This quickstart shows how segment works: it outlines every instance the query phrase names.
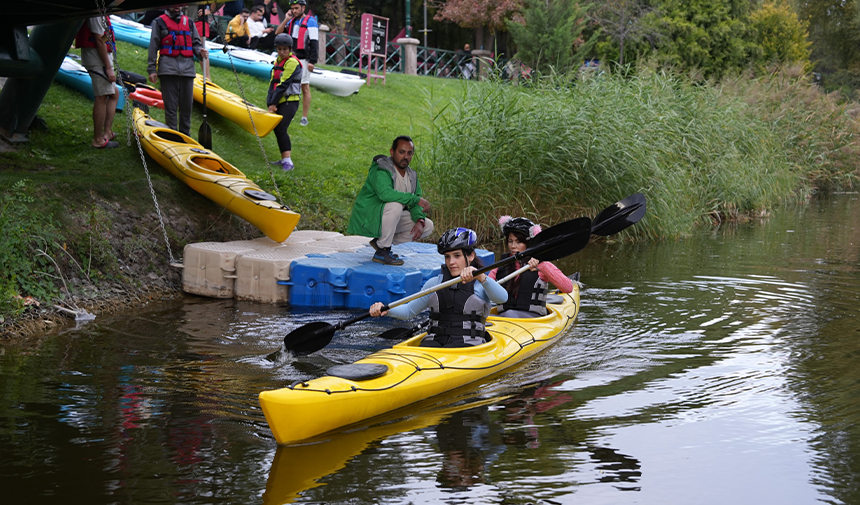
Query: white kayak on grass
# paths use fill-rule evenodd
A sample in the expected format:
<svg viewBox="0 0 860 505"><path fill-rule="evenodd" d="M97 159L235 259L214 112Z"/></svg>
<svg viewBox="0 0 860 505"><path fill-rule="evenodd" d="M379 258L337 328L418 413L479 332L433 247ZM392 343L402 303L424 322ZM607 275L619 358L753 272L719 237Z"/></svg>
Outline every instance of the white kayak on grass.
<svg viewBox="0 0 860 505"><path fill-rule="evenodd" d="M321 90L337 96L348 96L358 91L365 81L360 76L315 68L310 76L310 85ZM260 51L241 48L234 48L227 46L231 56L245 63L265 66L265 75L270 75L271 67L277 57L273 54L267 54ZM210 53L214 51L222 52L224 45L207 41L206 46ZM262 78L263 69L242 69L240 64L239 70L249 72Z"/></svg>

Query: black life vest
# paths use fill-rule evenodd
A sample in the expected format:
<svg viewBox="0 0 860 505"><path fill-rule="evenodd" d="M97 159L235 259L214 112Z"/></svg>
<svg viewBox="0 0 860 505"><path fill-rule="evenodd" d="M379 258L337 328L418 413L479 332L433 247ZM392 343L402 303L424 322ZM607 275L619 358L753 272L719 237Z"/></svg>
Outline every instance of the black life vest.
<svg viewBox="0 0 860 505"><path fill-rule="evenodd" d="M429 304L430 312L430 327L426 336L422 341L422 346L463 347L477 345L486 342L485 323L490 311L490 305L485 300L474 293L475 284L476 280L469 283L458 283L430 294ZM453 278L444 264L441 268L443 283Z"/></svg>
<svg viewBox="0 0 860 505"><path fill-rule="evenodd" d="M540 315L544 315L548 313L546 306L546 300L548 289L548 283L540 279L538 271L527 270L506 284L505 288L508 293L508 300L501 306L505 310L519 310L531 312ZM516 270L515 263L498 268L495 279L502 279ZM525 259L522 266L529 260ZM506 254L502 258L511 256Z"/></svg>
<svg viewBox="0 0 860 505"><path fill-rule="evenodd" d="M169 33L161 40L161 45L160 54L165 56L176 57L180 56L189 57L193 57L192 34L191 27L187 16L182 15L178 23L172 19L169 15L165 14L159 17L164 21Z"/></svg>
<svg viewBox="0 0 860 505"><path fill-rule="evenodd" d="M304 50L306 47L306 39L307 35L309 14L305 14L300 21L298 33L296 36L293 36L293 28L297 18L293 18L287 23L286 32L293 37L296 50Z"/></svg>
<svg viewBox="0 0 860 505"><path fill-rule="evenodd" d="M97 39L89 27L89 22L88 20L83 23L76 36L74 44L75 44L75 48L96 48L97 46ZM109 53L113 52L115 46L113 30L109 17L105 17L106 25L109 34L108 39L104 42L106 45ZM100 39L98 43L101 43Z"/></svg>

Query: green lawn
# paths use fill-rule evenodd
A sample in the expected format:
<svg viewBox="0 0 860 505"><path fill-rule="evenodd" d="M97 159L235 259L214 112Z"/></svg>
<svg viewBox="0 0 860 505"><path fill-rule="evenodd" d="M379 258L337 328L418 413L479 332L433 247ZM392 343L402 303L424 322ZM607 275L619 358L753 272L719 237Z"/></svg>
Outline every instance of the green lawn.
<svg viewBox="0 0 860 505"><path fill-rule="evenodd" d="M297 116L290 128L293 146L292 157L297 168L291 173L275 172L275 178L285 202L304 215L299 227L344 231L354 197L363 181L373 156L387 152L392 138L404 134L414 136L418 152L429 132L432 110L438 110L453 96L464 93L464 81L388 74L386 84L364 85L357 94L347 97L336 97L313 88L309 127L299 127ZM118 112L114 128L121 143L121 149L101 151L90 148L92 103L82 95L59 84L53 84L38 113L48 129L33 131L30 142L19 147L16 152L1 154L0 185L7 187L24 177L40 196L36 204L61 217L65 208L79 205L86 206L92 194L144 210L152 205L142 161L134 140L129 148L126 144L126 117ZM269 169L257 140L238 126L211 112L207 115L213 132L213 150L269 191L273 191ZM146 157L158 197L185 199L189 190ZM146 74L146 49L120 42L118 56L121 69ZM265 107L266 82L244 74L237 74L247 101ZM225 89L241 94L236 74L226 69L211 68L212 80ZM269 161L279 159L276 139L272 133L261 140ZM195 137L202 120L202 106L195 104L192 120L192 133ZM150 114L156 119L163 120L163 110L152 108Z"/></svg>

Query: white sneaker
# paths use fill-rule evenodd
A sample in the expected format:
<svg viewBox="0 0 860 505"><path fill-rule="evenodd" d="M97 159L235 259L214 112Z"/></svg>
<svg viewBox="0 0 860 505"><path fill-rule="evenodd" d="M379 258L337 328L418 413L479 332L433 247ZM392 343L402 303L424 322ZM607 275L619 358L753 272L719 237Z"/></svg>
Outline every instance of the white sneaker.
<svg viewBox="0 0 860 505"><path fill-rule="evenodd" d="M301 118L300 123L301 126L307 126L308 124L308 120L306 117L302 117L304 118Z"/></svg>

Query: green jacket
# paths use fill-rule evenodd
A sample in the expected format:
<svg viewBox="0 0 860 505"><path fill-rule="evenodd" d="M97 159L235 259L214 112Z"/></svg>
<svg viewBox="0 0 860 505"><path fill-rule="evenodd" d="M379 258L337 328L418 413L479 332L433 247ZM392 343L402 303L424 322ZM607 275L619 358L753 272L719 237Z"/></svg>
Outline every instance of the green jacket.
<svg viewBox="0 0 860 505"><path fill-rule="evenodd" d="M407 168L407 175L412 182L415 190L412 194L393 190L396 171L396 167L389 156L379 155L374 158L369 170L367 178L354 203L347 231L351 235L358 235L377 238L380 236L382 216L385 204L389 202L400 202L409 211L414 222L426 217L418 202L422 194L416 171L411 168Z"/></svg>

